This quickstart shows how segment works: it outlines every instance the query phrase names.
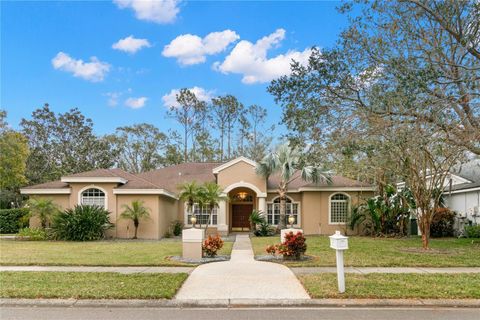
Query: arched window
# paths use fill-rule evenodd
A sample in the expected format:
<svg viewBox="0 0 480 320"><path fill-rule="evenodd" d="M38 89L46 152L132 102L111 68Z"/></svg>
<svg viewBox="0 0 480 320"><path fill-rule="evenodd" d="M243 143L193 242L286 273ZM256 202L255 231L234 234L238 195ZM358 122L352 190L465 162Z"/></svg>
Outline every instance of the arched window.
<svg viewBox="0 0 480 320"><path fill-rule="evenodd" d="M349 206L349 197L345 194L341 193L337 193L330 197L330 203L329 224L341 224L346 223Z"/></svg>
<svg viewBox="0 0 480 320"><path fill-rule="evenodd" d="M106 207L105 200L106 199L105 194L102 190L95 188L88 188L81 193L80 202L83 205L94 205L99 206L104 208Z"/></svg>
<svg viewBox="0 0 480 320"><path fill-rule="evenodd" d="M278 225L280 220L280 197L276 197L272 202L267 204L267 222L272 225ZM286 222L285 222L288 226L288 217L293 214L294 220L294 224L297 225L299 224L299 214L300 216L299 208L299 204L293 201L287 197L286 200L286 218L285 216Z"/></svg>

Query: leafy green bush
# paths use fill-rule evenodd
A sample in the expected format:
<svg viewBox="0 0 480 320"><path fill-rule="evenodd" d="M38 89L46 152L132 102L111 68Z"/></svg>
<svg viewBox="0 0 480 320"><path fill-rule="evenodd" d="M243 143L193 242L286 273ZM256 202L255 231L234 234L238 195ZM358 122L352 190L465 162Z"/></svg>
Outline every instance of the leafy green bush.
<svg viewBox="0 0 480 320"><path fill-rule="evenodd" d="M103 239L105 231L113 226L108 219L109 212L103 208L98 206L80 205L72 209L68 209L56 215L53 219L52 228L56 239L75 241L89 241Z"/></svg>
<svg viewBox="0 0 480 320"><path fill-rule="evenodd" d="M173 222L173 235L176 236L180 236L182 233L183 227L183 223L179 220L177 220Z"/></svg>
<svg viewBox="0 0 480 320"><path fill-rule="evenodd" d="M433 218L432 222L430 226L430 233L432 237L450 237L454 235L454 225L455 213L447 208L438 208Z"/></svg>
<svg viewBox="0 0 480 320"><path fill-rule="evenodd" d="M17 208L15 209L0 209L0 233L17 233L19 229L29 224L27 219L29 214L29 210L25 208Z"/></svg>
<svg viewBox="0 0 480 320"><path fill-rule="evenodd" d="M465 235L469 238L480 238L480 225L472 225L470 226L466 226L465 229Z"/></svg>
<svg viewBox="0 0 480 320"><path fill-rule="evenodd" d="M261 237L270 236L274 235L275 233L275 228L274 228L267 223L266 221L262 221L258 226L257 224L257 228L254 232L255 236Z"/></svg>
<svg viewBox="0 0 480 320"><path fill-rule="evenodd" d="M37 241L48 240L49 238L47 231L43 229L39 228L23 228L19 230L18 235L18 236L22 238L22 240L28 240Z"/></svg>

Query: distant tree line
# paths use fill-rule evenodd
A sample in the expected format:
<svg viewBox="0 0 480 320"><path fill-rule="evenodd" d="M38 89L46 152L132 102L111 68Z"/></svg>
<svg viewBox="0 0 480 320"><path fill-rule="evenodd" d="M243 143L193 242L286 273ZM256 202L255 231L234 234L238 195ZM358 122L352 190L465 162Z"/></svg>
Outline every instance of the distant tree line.
<svg viewBox="0 0 480 320"><path fill-rule="evenodd" d="M143 123L115 128L115 132L102 136L95 134L92 119L86 118L77 107L64 113L54 113L48 104L34 111L29 119L22 119L18 131L12 129L7 122L7 113L0 110L0 163L1 207L15 206L21 199L19 189L25 185L42 183L58 179L65 175L101 168L117 167L133 173L138 173L184 162L222 162L242 155L257 160L262 159L272 140L271 133L273 127L266 127L265 122L267 115L266 109L257 105L245 107L236 97L229 95L214 98L211 103L200 101L193 92L187 89L182 89L177 96L177 105L170 107L167 113L169 117L178 123L180 129L163 132L153 124Z"/></svg>

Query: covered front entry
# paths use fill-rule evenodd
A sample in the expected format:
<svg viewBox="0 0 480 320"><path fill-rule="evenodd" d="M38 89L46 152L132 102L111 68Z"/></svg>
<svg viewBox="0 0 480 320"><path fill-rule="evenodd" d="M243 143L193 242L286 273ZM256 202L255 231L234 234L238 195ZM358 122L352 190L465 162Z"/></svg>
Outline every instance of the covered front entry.
<svg viewBox="0 0 480 320"><path fill-rule="evenodd" d="M251 190L247 188L237 188L232 190L229 194L230 206L230 219L231 223L230 226L231 231L250 231L250 225L249 218L252 212L255 207L256 194Z"/></svg>

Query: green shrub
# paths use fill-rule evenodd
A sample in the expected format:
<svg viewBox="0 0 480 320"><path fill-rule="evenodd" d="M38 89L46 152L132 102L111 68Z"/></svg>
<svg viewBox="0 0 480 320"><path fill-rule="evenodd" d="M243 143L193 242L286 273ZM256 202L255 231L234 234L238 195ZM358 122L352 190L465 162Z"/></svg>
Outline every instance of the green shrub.
<svg viewBox="0 0 480 320"><path fill-rule="evenodd" d="M0 209L0 233L17 233L19 229L27 225L28 227L28 220L29 210L25 208L18 208L14 209Z"/></svg>
<svg viewBox="0 0 480 320"><path fill-rule="evenodd" d="M39 228L23 228L19 230L18 235L20 237L24 240L40 241L49 239L47 231L43 229Z"/></svg>
<svg viewBox="0 0 480 320"><path fill-rule="evenodd" d="M179 220L177 220L173 222L173 235L176 236L180 236L182 233L183 227L183 223Z"/></svg>
<svg viewBox="0 0 480 320"><path fill-rule="evenodd" d="M103 208L98 206L80 205L72 209L68 209L56 215L53 219L52 227L55 238L60 240L81 241L89 241L103 239L105 231L113 226L108 219L109 212Z"/></svg>
<svg viewBox="0 0 480 320"><path fill-rule="evenodd" d="M452 237L454 234L454 225L455 213L446 208L439 208L435 214L433 218L432 222L430 226L430 235L433 237Z"/></svg>
<svg viewBox="0 0 480 320"><path fill-rule="evenodd" d="M254 232L255 236L261 237L270 236L274 235L276 230L265 221L262 221L258 226L257 224L257 228Z"/></svg>
<svg viewBox="0 0 480 320"><path fill-rule="evenodd" d="M470 226L466 226L465 229L465 235L469 238L480 238L480 225L472 225Z"/></svg>

